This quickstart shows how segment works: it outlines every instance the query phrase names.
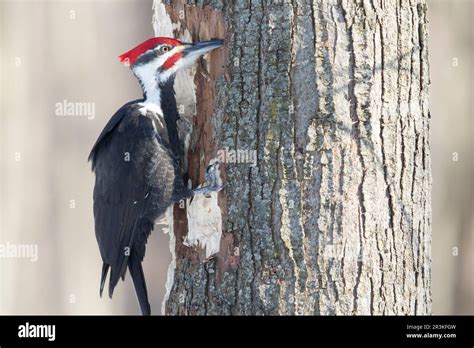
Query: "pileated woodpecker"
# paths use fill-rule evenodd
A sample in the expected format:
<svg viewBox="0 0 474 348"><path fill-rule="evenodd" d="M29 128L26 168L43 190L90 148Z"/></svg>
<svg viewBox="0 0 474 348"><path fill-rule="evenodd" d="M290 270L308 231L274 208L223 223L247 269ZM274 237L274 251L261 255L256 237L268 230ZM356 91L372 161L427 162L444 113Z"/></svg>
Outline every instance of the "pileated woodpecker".
<svg viewBox="0 0 474 348"><path fill-rule="evenodd" d="M110 267L109 294L111 298L120 277L124 278L128 267L132 278L142 313L149 316L150 312L145 279L141 263L145 254L145 245L157 218L165 213L168 207L183 199L189 198L198 193L206 194L218 191L223 187L218 185L216 164L208 167L206 171L207 186L192 190L185 186L181 174L182 146L178 136L177 125L178 114L174 89L174 79L177 71L192 65L198 58L210 51L223 45L222 39L195 43L183 43L175 39L155 36L118 57L122 62L130 66L134 74L142 86L144 98L127 103L114 114L100 134L89 156L96 178L93 196L94 204L95 232L103 263L100 287L100 297L102 294L107 275Z"/></svg>

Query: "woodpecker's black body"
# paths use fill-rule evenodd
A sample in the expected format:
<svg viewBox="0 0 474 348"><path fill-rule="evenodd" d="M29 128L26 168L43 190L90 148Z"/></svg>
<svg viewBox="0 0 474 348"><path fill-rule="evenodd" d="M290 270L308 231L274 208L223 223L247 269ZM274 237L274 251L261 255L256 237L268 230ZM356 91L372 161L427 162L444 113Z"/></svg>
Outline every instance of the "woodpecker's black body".
<svg viewBox="0 0 474 348"><path fill-rule="evenodd" d="M164 213L169 206L182 199L191 197L194 192L184 186L180 173L180 158L181 146L177 137L176 121L177 115L175 98L168 96L165 110L169 113L160 121L160 116L150 111L144 112L143 100L129 102L119 109L106 126L93 148L91 153L92 167L97 176L94 191L94 211L96 236L104 265L101 286L102 291L109 266L111 270L109 288L110 297L120 277L124 276L128 265L135 285L143 314L149 314L150 310L141 263L145 254L145 244L157 218ZM172 87L168 90L162 90L162 94L173 94Z"/></svg>
<svg viewBox="0 0 474 348"><path fill-rule="evenodd" d="M92 149L89 158L96 176L94 191L94 204L95 232L103 262L100 292L102 294L108 272L110 268L109 295L111 297L120 277L124 278L128 267L132 278L143 315L150 315L150 308L142 265L147 239L153 229L155 220L172 205L182 199L191 197L197 192L186 187L181 176L180 164L182 153L182 145L178 138L177 125L178 114L173 87L174 81L174 73L165 79L157 82L153 91L147 90L147 84L142 81L146 76L137 76L144 88L145 99L128 102L115 113L104 128ZM147 54L141 56L141 60L147 63L153 59L155 54L159 58L164 53L154 53L147 49ZM155 102L150 102L149 94L155 93ZM215 191L221 190L214 186L209 189Z"/></svg>

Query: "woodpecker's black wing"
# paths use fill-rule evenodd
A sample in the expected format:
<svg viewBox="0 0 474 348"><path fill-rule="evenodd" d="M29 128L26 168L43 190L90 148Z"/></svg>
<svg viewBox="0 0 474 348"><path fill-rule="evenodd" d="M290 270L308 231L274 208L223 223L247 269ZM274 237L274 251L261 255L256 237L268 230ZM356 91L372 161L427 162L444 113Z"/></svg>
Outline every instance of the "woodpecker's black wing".
<svg viewBox="0 0 474 348"><path fill-rule="evenodd" d="M109 286L110 297L120 277L124 277L128 265L132 277L143 314L151 314L141 262L144 258L146 241L154 225L154 220L165 211L168 206L173 203L173 189L175 177L175 166L167 140L166 127L158 117L149 112L144 115L141 104L132 102L125 105L113 116L99 137L91 152L90 157L96 177L94 192L94 212L96 237L104 264L101 282L101 293L103 288L109 267L111 270Z"/></svg>
<svg viewBox="0 0 474 348"><path fill-rule="evenodd" d="M103 138L107 136L111 132L112 132L125 115L133 109L131 108L144 100L134 100L122 106L110 119L100 134L93 147L89 155L88 160L92 162L92 168L94 171L95 163L96 148Z"/></svg>

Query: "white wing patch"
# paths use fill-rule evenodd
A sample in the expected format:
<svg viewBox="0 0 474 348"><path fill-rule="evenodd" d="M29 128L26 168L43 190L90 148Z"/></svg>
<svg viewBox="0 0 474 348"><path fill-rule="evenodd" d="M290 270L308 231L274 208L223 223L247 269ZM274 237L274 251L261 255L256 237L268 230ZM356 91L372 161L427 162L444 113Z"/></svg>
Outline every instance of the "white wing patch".
<svg viewBox="0 0 474 348"><path fill-rule="evenodd" d="M148 112L149 112L155 115L163 117L163 113L161 108L158 104L146 102L143 102L138 104L142 107L139 110L139 111L142 115L146 116Z"/></svg>
<svg viewBox="0 0 474 348"><path fill-rule="evenodd" d="M150 113L161 128L165 128L165 124L164 117L162 110L160 106L156 104L147 102L143 102L138 104L140 106L139 111L141 115L145 116L149 113ZM153 126L156 132L159 132L156 128L155 122L153 122Z"/></svg>

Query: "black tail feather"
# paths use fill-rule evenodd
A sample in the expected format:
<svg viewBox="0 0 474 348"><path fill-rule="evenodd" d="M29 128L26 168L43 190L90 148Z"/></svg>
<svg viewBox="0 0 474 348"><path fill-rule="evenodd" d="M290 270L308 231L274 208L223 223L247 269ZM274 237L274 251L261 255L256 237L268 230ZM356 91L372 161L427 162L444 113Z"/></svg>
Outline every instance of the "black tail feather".
<svg viewBox="0 0 474 348"><path fill-rule="evenodd" d="M151 313L150 305L148 301L148 297L147 292L145 279L142 266L141 261L138 255L133 251L129 258L128 263L129 268L131 276L132 277L135 289L137 295L141 310L143 315L150 315Z"/></svg>
<svg viewBox="0 0 474 348"><path fill-rule="evenodd" d="M102 295L104 287L108 272L109 268L109 265L105 263L103 263L101 279L100 288L100 297L102 297Z"/></svg>
<svg viewBox="0 0 474 348"><path fill-rule="evenodd" d="M109 297L112 298L114 290L120 278L124 279L127 268L127 262L129 257L127 256L122 262L122 266L118 265L114 267L114 266L111 267L111 271L109 279Z"/></svg>

